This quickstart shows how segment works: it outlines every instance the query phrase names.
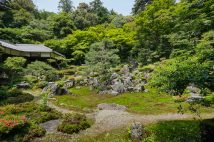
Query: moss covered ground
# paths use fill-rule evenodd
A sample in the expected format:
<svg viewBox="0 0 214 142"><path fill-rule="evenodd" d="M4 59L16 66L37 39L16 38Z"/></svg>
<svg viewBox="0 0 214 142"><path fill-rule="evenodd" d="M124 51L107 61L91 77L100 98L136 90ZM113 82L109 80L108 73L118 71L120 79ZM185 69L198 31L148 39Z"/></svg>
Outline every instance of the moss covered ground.
<svg viewBox="0 0 214 142"><path fill-rule="evenodd" d="M96 106L101 103L114 103L126 106L127 107L129 112L135 113L146 114L154 114L173 113L177 113L180 109L180 105L184 111L189 111L189 109L190 105L184 102L177 102L178 99L165 93L161 93L154 89L149 89L149 92L137 93L127 93L121 94L117 96L105 95L98 95L96 91L92 91L87 87L82 87L80 88L74 88L70 89L70 92L74 95L69 95L57 96L53 103L59 106L69 109L77 111L87 111L91 110L96 109ZM214 112L214 108L212 106L208 107L201 106L196 109L200 112Z"/></svg>

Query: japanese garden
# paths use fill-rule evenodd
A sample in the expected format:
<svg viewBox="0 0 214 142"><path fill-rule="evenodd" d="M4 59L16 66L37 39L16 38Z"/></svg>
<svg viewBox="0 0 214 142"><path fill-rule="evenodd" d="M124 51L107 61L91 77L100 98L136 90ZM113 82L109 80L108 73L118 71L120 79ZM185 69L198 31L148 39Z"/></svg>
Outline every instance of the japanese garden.
<svg viewBox="0 0 214 142"><path fill-rule="evenodd" d="M38 9L37 0L0 0L0 142L214 142L214 0L134 0L130 7L131 12L127 14L120 14L116 9L111 9L105 5L106 0L78 1L77 5L75 0L57 0L58 12ZM122 10L122 4L130 0L118 1L114 4ZM49 1L49 7L53 7L52 1Z"/></svg>

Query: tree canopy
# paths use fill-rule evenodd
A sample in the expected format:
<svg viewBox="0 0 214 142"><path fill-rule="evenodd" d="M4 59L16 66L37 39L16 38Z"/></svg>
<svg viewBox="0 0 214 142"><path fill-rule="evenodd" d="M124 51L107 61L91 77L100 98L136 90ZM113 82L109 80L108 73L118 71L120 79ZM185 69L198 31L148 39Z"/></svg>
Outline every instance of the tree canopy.
<svg viewBox="0 0 214 142"><path fill-rule="evenodd" d="M110 41L111 45L110 49L98 51L98 53L107 52L106 55L113 50L117 50L110 56L119 57L120 63L130 63L135 60L139 65L158 64L163 64L158 67L153 78L152 84L166 90L175 89L182 91L183 87L177 88L172 87L169 81L174 78L172 74L178 73L178 76L183 74L182 70L189 70L189 73L185 74L180 80L174 80L175 86L182 86L181 82L191 83L192 82L197 83L201 81L191 81L187 77L192 75L194 70L200 77L202 73L196 69L186 69L189 68L196 68L196 65L201 65L199 70L209 72L206 78L202 77L201 80L206 81L200 86L212 88L213 84L213 72L211 67L213 62L213 51L214 9L213 0L181 0L179 3L174 0L136 0L133 8L132 15L126 16L117 13L113 10L108 10L103 4L101 0L94 0L89 3L80 3L75 9L71 0L60 0L59 5L60 13L55 13L37 9L32 0L12 0L2 3L11 9L4 9L0 11L0 38L4 40L8 40L15 43L41 43L65 55L68 59L70 63L77 65L85 64L92 53L94 57L98 56L95 52L94 46L102 47L105 41ZM162 67L166 68L168 75L160 79L159 76L165 73L160 71ZM159 84L157 80L163 80Z"/></svg>

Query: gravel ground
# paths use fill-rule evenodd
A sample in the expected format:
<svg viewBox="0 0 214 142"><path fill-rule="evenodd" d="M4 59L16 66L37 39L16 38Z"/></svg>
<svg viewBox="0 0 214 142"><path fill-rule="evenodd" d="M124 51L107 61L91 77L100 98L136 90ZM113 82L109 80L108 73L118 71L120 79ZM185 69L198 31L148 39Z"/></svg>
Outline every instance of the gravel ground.
<svg viewBox="0 0 214 142"><path fill-rule="evenodd" d="M80 134L69 135L56 132L51 134L47 134L44 138L39 140L39 142L50 142L61 141L61 140L58 139L65 139L61 142L67 142L73 141L80 136L86 135L95 136L100 134L106 132L110 131L114 129L130 125L134 122L140 122L145 125L147 124L156 122L164 120L164 121L171 120L193 119L194 119L195 115L187 114L174 114L168 113L170 114L152 115L145 115L135 114L129 113L123 110L99 110L92 114L87 114L87 117L92 118L94 118L95 122L91 127L86 130L79 133ZM61 108L52 104L53 103L48 103L49 106L63 113L71 113L73 112L67 109ZM202 118L214 118L214 114L213 113L211 114L201 114ZM48 129L50 128L45 128Z"/></svg>

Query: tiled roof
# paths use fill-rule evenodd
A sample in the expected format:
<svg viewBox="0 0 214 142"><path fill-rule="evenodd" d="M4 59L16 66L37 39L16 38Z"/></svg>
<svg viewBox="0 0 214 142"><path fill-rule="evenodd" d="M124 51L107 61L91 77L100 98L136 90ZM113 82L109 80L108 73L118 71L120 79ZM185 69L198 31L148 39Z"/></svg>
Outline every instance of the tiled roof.
<svg viewBox="0 0 214 142"><path fill-rule="evenodd" d="M2 40L0 40L0 44L5 47L8 48L13 49L18 51L29 52L53 52L53 50L41 44L13 44L6 42Z"/></svg>

